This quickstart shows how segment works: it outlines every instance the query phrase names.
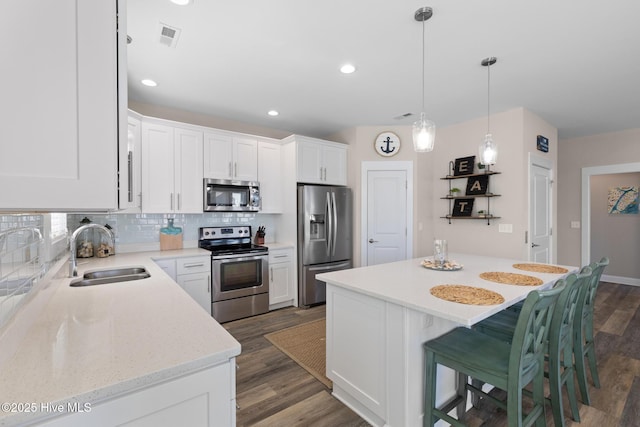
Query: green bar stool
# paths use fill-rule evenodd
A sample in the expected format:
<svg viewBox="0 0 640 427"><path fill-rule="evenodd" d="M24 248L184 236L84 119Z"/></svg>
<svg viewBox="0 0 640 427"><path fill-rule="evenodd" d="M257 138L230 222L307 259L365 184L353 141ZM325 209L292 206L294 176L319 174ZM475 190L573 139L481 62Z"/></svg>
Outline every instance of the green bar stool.
<svg viewBox="0 0 640 427"><path fill-rule="evenodd" d="M597 365L594 342L593 324L594 306L596 292L603 272L609 261L608 257L604 257L598 262L593 262L589 265L593 271L589 286L585 288L583 294L578 302L578 307L576 317L576 323L574 327L574 338L573 347L576 371L582 402L588 405L591 403L588 388L587 376L585 362L585 356L588 360L591 376L595 387L600 389L600 382L597 370Z"/></svg>
<svg viewBox="0 0 640 427"><path fill-rule="evenodd" d="M592 271L590 267L584 267L578 275L571 274L564 279L565 289L560 295L553 309L545 359L548 363L548 369L545 373L549 380L550 392L548 400L551 404L555 427L561 427L565 426L563 411L562 388L566 385L572 416L576 422L580 422L574 378L573 347L573 327L575 322L579 298L590 282ZM474 328L479 331L500 339L510 342L514 333L516 323L514 319L515 311L505 310L478 323ZM557 285L564 281L560 280L555 284Z"/></svg>
<svg viewBox="0 0 640 427"><path fill-rule="evenodd" d="M528 294L517 322L511 344L499 339L468 328L459 327L437 338L423 344L425 355L425 391L424 426L432 426L439 418L457 427L465 425L460 421L466 410L467 393L478 394L492 401L507 411L508 423L510 427L535 425L539 427L545 426L544 402L544 353L551 320L551 309L565 286L561 285L549 290L543 291L533 290ZM438 363L457 371L457 396L440 408L435 407ZM506 403L493 397L474 386L475 382L488 383L508 392ZM525 417L522 407L522 396L524 387L533 383L532 394L534 406ZM456 407L457 420L447 414ZM467 383L470 376L474 383Z"/></svg>

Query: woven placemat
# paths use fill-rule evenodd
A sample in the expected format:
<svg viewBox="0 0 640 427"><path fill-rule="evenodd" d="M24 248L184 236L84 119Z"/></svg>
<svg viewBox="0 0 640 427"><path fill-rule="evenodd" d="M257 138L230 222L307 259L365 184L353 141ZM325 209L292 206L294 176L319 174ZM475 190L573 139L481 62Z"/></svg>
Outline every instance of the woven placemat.
<svg viewBox="0 0 640 427"><path fill-rule="evenodd" d="M522 263L517 264L513 264L513 267L517 269L534 272L547 273L563 274L568 272L568 269L561 267L552 265L542 264Z"/></svg>
<svg viewBox="0 0 640 427"><path fill-rule="evenodd" d="M471 305L494 305L503 303L505 300L501 295L495 292L481 288L474 287L463 285L455 285L447 284L433 287L430 291L431 294L436 297L448 301Z"/></svg>
<svg viewBox="0 0 640 427"><path fill-rule="evenodd" d="M532 276L514 273L500 272L486 272L480 274L480 278L490 281L505 284L517 285L526 286L537 286L545 283L540 279Z"/></svg>

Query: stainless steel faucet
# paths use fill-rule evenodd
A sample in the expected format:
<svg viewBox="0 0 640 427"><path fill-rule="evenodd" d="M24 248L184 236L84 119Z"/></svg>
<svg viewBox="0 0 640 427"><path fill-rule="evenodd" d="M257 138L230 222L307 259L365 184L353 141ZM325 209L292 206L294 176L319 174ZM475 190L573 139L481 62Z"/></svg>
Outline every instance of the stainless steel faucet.
<svg viewBox="0 0 640 427"><path fill-rule="evenodd" d="M108 238L112 247L115 247L114 237L112 232L104 226L97 224L86 224L81 226L73 232L70 238L70 250L69 273L69 277L77 277L77 265L76 240L78 235L83 231L89 228L95 228L102 231Z"/></svg>

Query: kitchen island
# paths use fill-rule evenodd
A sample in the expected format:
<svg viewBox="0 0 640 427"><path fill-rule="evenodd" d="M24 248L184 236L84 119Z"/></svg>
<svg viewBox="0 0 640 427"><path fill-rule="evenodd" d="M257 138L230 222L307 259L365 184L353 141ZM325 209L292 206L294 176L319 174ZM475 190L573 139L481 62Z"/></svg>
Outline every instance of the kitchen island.
<svg viewBox="0 0 640 427"><path fill-rule="evenodd" d="M140 280L83 287L69 287L68 264L63 259L40 284L40 288L0 333L0 394L3 404L0 414L0 426L31 425L64 426L113 426L135 421L135 425L235 426L235 357L240 353L241 345L155 263L154 259L209 255L201 248L172 251L120 254L106 258L78 259L78 276L89 270L144 266L152 277Z"/></svg>
<svg viewBox="0 0 640 427"><path fill-rule="evenodd" d="M530 290L550 288L564 274L537 273L515 269L512 265L523 261L466 254L451 254L450 258L464 266L460 271L435 271L421 267L421 258L321 274L316 277L327 283L327 357L326 374L333 382L333 395L375 426L407 427L422 426L423 406L423 359L422 344L458 326L470 326L525 298ZM504 303L485 306L460 304L439 299L430 294L430 289L441 284L469 285L496 292L504 297ZM543 283L538 286L522 286L501 284L481 279L479 274L484 272L500 272L524 274L541 279ZM439 366L437 404L440 405L455 395L455 379L453 371ZM571 273L577 267L563 266Z"/></svg>

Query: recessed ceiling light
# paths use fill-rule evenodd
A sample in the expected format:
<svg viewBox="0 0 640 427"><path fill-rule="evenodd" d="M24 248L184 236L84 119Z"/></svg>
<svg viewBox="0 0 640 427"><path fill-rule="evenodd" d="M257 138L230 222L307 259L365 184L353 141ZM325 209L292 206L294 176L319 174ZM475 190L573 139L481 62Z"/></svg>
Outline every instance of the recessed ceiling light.
<svg viewBox="0 0 640 427"><path fill-rule="evenodd" d="M344 74L350 74L354 72L355 72L356 69L354 65L350 64L344 64L340 69L340 71Z"/></svg>
<svg viewBox="0 0 640 427"><path fill-rule="evenodd" d="M270 116L274 117L279 115L279 112L275 110L271 110L266 113Z"/></svg>
<svg viewBox="0 0 640 427"><path fill-rule="evenodd" d="M142 82L141 83L146 86L152 87L156 87L158 83L153 80L149 79L144 79L140 81Z"/></svg>
<svg viewBox="0 0 640 427"><path fill-rule="evenodd" d="M188 5L193 2L191 1L193 0L169 0L173 3L177 5L183 6Z"/></svg>

